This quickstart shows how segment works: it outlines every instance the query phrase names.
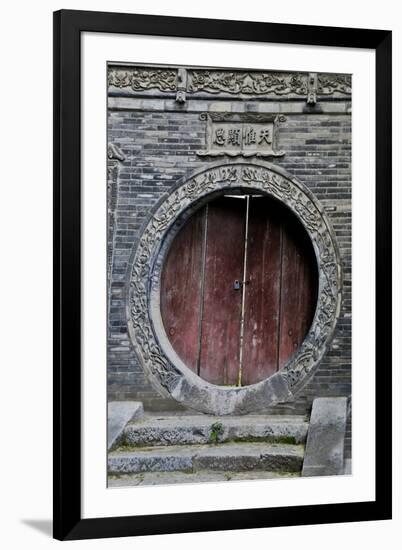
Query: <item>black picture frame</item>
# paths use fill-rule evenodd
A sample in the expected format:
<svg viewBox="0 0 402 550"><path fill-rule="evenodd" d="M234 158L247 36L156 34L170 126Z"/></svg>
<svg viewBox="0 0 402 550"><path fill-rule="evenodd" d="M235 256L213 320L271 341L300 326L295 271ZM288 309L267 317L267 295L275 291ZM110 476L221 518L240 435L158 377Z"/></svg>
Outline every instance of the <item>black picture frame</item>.
<svg viewBox="0 0 402 550"><path fill-rule="evenodd" d="M66 10L54 12L54 532L55 539L64 540L267 527L391 519L392 514L391 333L392 280L391 263L392 232L391 225L391 143L392 129L391 106L391 69L392 31L204 19ZM350 503L168 514L82 519L81 510L81 219L81 186L80 181L81 159L81 77L80 40L82 32L95 32L196 38L371 49L375 50L376 82L376 333L376 496L374 501Z"/></svg>

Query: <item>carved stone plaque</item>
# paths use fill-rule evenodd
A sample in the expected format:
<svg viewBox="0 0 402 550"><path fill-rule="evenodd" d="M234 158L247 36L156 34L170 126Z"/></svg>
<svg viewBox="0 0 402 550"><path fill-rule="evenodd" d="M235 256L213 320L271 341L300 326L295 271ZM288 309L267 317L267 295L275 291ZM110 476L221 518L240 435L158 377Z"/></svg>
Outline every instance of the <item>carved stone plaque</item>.
<svg viewBox="0 0 402 550"><path fill-rule="evenodd" d="M266 157L283 156L284 152L277 149L277 135L278 123L285 120L284 115L278 115L254 113L202 113L199 119L207 121L206 136L206 149L196 152L200 156L218 156L227 155L233 157L238 156L249 157L253 156Z"/></svg>

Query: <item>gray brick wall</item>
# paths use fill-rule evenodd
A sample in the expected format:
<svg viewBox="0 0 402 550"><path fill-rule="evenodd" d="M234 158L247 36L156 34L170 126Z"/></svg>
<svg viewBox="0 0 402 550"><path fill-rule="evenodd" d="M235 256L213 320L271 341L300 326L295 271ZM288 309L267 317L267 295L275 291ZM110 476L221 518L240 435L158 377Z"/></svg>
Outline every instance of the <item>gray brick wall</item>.
<svg viewBox="0 0 402 550"><path fill-rule="evenodd" d="M147 380L136 358L127 333L126 304L130 257L137 243L140 231L155 203L182 178L189 176L194 170L205 166L209 161L196 155L196 151L205 146L205 122L199 119L200 112L209 110L256 111L285 113L287 119L279 129L279 147L287 154L272 161L300 179L308 186L325 208L334 229L340 252L343 270L342 310L331 347L313 377L294 402L277 406L270 413L308 413L313 399L318 396L342 396L351 394L351 96L319 98L316 105L308 106L304 98L256 98L252 100L205 93L202 98L189 97L184 104L178 104L171 95L151 90L125 97L114 90L109 96L108 123L108 142L119 147L126 157L123 161L109 159L109 229L108 233L109 285L108 378L108 397L115 399L140 399L146 407L162 410L178 407L174 401L160 397ZM346 455L350 455L350 425L349 421Z"/></svg>

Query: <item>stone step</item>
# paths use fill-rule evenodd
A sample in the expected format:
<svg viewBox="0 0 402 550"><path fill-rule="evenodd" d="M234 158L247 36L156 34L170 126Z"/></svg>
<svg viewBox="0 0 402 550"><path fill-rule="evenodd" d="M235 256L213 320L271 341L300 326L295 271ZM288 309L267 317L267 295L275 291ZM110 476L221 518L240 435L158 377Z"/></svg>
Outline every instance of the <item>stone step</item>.
<svg viewBox="0 0 402 550"><path fill-rule="evenodd" d="M155 415L144 417L137 421L128 423L125 428L119 445L136 446L155 446L204 444L222 442L271 442L295 444L305 443L308 427L308 423L303 416L253 415L230 417L221 417L205 415Z"/></svg>
<svg viewBox="0 0 402 550"><path fill-rule="evenodd" d="M304 451L304 445L253 443L225 443L221 444L157 447L144 447L129 451L123 450L117 450L109 453L108 460L108 468L109 474L121 474L145 472L193 472L204 470L245 472L243 471L299 472L302 466Z"/></svg>
<svg viewBox="0 0 402 550"><path fill-rule="evenodd" d="M108 487L124 487L139 486L160 485L181 484L185 483L224 482L247 480L258 480L300 477L300 472L273 472L267 471L227 472L204 470L197 472L144 472L133 474L111 474L108 478Z"/></svg>

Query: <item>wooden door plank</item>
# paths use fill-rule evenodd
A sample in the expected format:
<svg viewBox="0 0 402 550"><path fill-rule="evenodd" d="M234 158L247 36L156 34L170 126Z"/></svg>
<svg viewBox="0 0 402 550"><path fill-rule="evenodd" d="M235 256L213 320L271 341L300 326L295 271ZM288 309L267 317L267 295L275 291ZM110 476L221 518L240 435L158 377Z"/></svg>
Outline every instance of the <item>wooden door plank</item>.
<svg viewBox="0 0 402 550"><path fill-rule="evenodd" d="M168 253L162 273L161 282L161 314L166 333L173 347L179 356L190 369L197 373L199 346L199 329L201 302L201 281L203 249L205 218L205 207L195 213L188 221L175 238Z"/></svg>
<svg viewBox="0 0 402 550"><path fill-rule="evenodd" d="M284 217L282 241L282 271L281 294L281 314L279 348L279 360L278 365L281 369L286 362L297 350L303 341L310 327L315 311L317 296L317 287L318 283L316 261L312 245L306 232L300 222L289 213Z"/></svg>
<svg viewBox="0 0 402 550"><path fill-rule="evenodd" d="M243 272L243 265L246 199L223 197L208 204L207 236L205 266L204 297L201 342L200 369L200 376L209 382L221 385L235 385L237 381L239 364L239 350L241 307L241 290L234 290L234 280L242 280Z"/></svg>
<svg viewBox="0 0 402 550"><path fill-rule="evenodd" d="M247 385L259 382L276 372L278 364L278 342L281 274L281 209L278 203L267 197L250 197L247 254L247 280L245 300L242 379L242 384Z"/></svg>

